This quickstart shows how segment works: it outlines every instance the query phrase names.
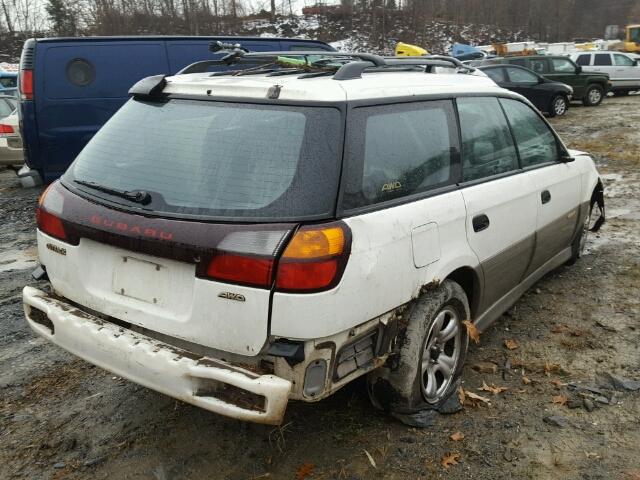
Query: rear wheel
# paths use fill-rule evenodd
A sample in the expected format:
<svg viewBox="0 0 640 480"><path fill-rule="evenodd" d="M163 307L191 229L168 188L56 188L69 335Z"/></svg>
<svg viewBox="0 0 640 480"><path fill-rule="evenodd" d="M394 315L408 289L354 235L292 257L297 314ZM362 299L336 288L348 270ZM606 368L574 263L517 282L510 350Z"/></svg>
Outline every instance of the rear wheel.
<svg viewBox="0 0 640 480"><path fill-rule="evenodd" d="M454 281L446 280L436 289L432 290L416 301L409 314L406 330L399 335L397 349L384 366L370 373L368 377L368 391L373 404L378 408L395 413L410 414L429 409L438 410L455 392L462 372L468 344L468 336L463 321L470 317L468 302L463 289Z"/></svg>
<svg viewBox="0 0 640 480"><path fill-rule="evenodd" d="M568 101L566 97L562 95L557 95L553 97L550 105L548 113L550 117L561 116L565 114L568 108Z"/></svg>
<svg viewBox="0 0 640 480"><path fill-rule="evenodd" d="M599 105L602 101L604 96L604 92L602 87L594 84L589 86L585 95L583 99L583 104L586 106L595 106Z"/></svg>

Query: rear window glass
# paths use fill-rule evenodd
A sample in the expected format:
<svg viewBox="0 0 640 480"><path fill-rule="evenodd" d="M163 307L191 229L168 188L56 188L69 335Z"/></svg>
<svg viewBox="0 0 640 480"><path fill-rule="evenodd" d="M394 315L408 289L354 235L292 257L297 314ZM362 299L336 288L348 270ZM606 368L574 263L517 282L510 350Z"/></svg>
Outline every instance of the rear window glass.
<svg viewBox="0 0 640 480"><path fill-rule="evenodd" d="M0 77L0 85L5 88L15 88L17 85L17 77Z"/></svg>
<svg viewBox="0 0 640 480"><path fill-rule="evenodd" d="M358 108L354 110L349 122L350 134L346 157L346 172L342 206L346 210L357 208L420 193L452 183L455 175L452 153L456 140L457 132L455 127L453 107L450 101L433 101L407 104Z"/></svg>
<svg viewBox="0 0 640 480"><path fill-rule="evenodd" d="M333 108L321 108L239 104L204 101L173 100L163 103L149 103L131 100L102 128L79 155L65 176L65 181L81 180L124 191L143 190L151 194L151 203L143 208L161 213L184 214L221 218L291 219L327 216L333 213L337 193L341 144L340 132L341 128L340 112ZM105 198L105 193L75 184L80 189ZM113 201L124 202L128 201L109 197ZM143 207L133 203L132 208Z"/></svg>
<svg viewBox="0 0 640 480"><path fill-rule="evenodd" d="M611 58L610 54L595 54L594 57L594 65L597 66L607 66L612 65Z"/></svg>

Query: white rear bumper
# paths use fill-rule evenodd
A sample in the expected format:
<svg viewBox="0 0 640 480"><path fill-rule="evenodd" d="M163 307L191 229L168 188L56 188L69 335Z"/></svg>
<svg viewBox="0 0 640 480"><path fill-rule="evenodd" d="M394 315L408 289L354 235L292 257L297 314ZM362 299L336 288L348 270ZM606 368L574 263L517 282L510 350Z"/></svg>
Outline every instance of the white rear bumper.
<svg viewBox="0 0 640 480"><path fill-rule="evenodd" d="M24 310L29 325L35 332L72 353L96 365L139 384L183 401L225 416L247 421L277 425L282 422L292 382L273 375L261 375L216 359L198 356L100 319L32 287L25 287L23 291Z"/></svg>

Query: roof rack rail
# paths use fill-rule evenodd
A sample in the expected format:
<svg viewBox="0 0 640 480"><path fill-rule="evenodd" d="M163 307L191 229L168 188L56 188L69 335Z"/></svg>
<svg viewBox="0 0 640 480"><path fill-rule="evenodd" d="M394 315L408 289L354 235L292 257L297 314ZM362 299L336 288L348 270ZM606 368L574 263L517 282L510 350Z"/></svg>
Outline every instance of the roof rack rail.
<svg viewBox="0 0 640 480"><path fill-rule="evenodd" d="M217 52L226 51L227 55L221 59L200 61L192 64L179 71L177 75L193 73L204 73L212 66L227 66L242 64L259 64L266 61L271 66L278 57L303 57L305 62L299 69L291 68L283 68L283 74L303 73L306 78L311 78L313 73L329 74L331 68L335 69L334 80L346 80L361 78L363 72L369 69L377 71L415 66L425 67L425 73L432 73L435 67L455 68L469 74L477 70L473 67L465 65L456 58L439 55L431 55L420 57L385 57L368 53L313 51L284 51L262 52L247 52L235 45L231 48L224 50L218 45L212 46L211 50ZM242 70L228 71L228 74L241 74Z"/></svg>

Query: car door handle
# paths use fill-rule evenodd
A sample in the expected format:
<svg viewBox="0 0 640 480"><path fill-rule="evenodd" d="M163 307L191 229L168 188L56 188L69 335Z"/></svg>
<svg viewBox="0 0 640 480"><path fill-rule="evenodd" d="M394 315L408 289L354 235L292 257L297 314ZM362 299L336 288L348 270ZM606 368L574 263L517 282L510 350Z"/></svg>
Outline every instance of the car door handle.
<svg viewBox="0 0 640 480"><path fill-rule="evenodd" d="M547 190L545 190L541 192L541 200L542 204L545 204L550 202L551 200L551 195L549 191Z"/></svg>
<svg viewBox="0 0 640 480"><path fill-rule="evenodd" d="M473 228L475 232L479 232L484 230L488 228L490 224L489 218L484 214L482 214L473 218L472 222Z"/></svg>

